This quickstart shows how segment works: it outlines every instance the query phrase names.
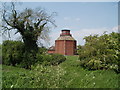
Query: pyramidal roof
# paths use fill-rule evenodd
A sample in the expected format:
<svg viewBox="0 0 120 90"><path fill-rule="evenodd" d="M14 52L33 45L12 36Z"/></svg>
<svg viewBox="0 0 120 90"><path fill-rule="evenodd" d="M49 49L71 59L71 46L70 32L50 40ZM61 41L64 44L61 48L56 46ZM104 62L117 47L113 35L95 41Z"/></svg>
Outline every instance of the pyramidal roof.
<svg viewBox="0 0 120 90"><path fill-rule="evenodd" d="M71 36L61 36L56 39L58 40L76 40Z"/></svg>
<svg viewBox="0 0 120 90"><path fill-rule="evenodd" d="M70 33L70 30L62 30L62 34L61 32L60 37L57 38L57 40L75 40Z"/></svg>

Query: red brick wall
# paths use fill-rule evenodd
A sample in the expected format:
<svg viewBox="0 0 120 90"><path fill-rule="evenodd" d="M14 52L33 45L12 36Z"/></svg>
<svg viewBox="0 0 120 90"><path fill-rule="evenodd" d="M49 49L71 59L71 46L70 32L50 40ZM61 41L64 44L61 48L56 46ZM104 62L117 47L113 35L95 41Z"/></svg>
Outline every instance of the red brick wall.
<svg viewBox="0 0 120 90"><path fill-rule="evenodd" d="M48 50L48 53L51 54L55 53L55 50Z"/></svg>
<svg viewBox="0 0 120 90"><path fill-rule="evenodd" d="M76 52L76 41L68 40L56 40L55 43L55 53L61 54L64 55L74 55Z"/></svg>
<svg viewBox="0 0 120 90"><path fill-rule="evenodd" d="M65 50L64 45L65 45L64 40L56 40L55 43L55 53L62 54L64 55L64 48Z"/></svg>
<svg viewBox="0 0 120 90"><path fill-rule="evenodd" d="M77 52L77 41L74 41L74 56Z"/></svg>
<svg viewBox="0 0 120 90"><path fill-rule="evenodd" d="M65 55L74 55L74 41L66 41L65 44L66 44L65 49Z"/></svg>

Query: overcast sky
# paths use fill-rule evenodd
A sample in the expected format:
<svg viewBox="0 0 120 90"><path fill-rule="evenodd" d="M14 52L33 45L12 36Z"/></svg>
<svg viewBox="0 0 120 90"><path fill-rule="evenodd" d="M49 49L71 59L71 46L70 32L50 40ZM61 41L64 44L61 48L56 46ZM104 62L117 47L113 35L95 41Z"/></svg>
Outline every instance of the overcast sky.
<svg viewBox="0 0 120 90"><path fill-rule="evenodd" d="M57 27L56 28L52 28L50 34L49 34L51 38L49 47L50 46L53 45L55 40L59 37L60 34L62 29L70 29L71 31L72 36L77 40L77 44L79 45L83 45L84 43L84 42L83 38L91 34L98 34L100 35L105 31L109 32L107 33L115 32L117 31L118 23L118 3L116 2L24 2L17 8L20 10L24 9L25 8L32 8L41 7L45 8L48 13L57 12L58 15L55 18L56 23Z"/></svg>

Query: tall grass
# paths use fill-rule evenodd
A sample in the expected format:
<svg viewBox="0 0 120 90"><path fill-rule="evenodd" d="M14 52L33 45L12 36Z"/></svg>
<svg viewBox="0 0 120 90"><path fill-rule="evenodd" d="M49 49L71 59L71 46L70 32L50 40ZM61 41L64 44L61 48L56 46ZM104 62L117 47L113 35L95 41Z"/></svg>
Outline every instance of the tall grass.
<svg viewBox="0 0 120 90"><path fill-rule="evenodd" d="M5 66L4 64L2 69L3 73L3 88L117 88L119 87L118 82L119 79L118 78L120 75L120 74L116 74L114 71L106 70L102 71L102 70L93 71L89 71L84 69L80 67L78 57L76 56L66 56L67 60L59 65L57 66L46 66L38 65L31 70L28 70L20 68L9 66Z"/></svg>

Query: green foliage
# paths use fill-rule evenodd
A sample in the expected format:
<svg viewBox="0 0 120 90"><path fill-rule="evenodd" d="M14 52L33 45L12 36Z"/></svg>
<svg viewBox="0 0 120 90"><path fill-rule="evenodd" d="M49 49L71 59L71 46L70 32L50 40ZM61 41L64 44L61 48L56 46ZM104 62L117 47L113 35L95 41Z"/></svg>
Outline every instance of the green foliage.
<svg viewBox="0 0 120 90"><path fill-rule="evenodd" d="M23 68L30 69L31 69L31 65L34 65L35 64L37 60L36 57L36 53L33 51L29 52L24 52L22 57L22 61L18 66Z"/></svg>
<svg viewBox="0 0 120 90"><path fill-rule="evenodd" d="M44 55L37 54L37 60L38 62L37 63L45 65L58 65L66 60L65 56L58 54Z"/></svg>
<svg viewBox="0 0 120 90"><path fill-rule="evenodd" d="M52 55L52 59L51 64L53 65L57 65L65 61L66 60L65 56L58 54L52 54L51 57Z"/></svg>
<svg viewBox="0 0 120 90"><path fill-rule="evenodd" d="M16 66L28 69L31 69L31 65L43 64L44 65L57 65L61 63L67 59L62 55L57 54L49 55L46 54L46 48L42 47L39 47L38 53L37 53L33 50L32 50L28 52L25 49L25 47L23 43L19 41L12 41L6 40L8 41L4 41L2 45L3 46L2 48L3 52L2 56L3 54L3 64L8 65Z"/></svg>
<svg viewBox="0 0 120 90"><path fill-rule="evenodd" d="M114 32L110 34L104 34L101 36L96 35L92 36L91 35L84 38L86 41L85 45L83 46L79 46L79 51L78 49L79 57L79 58L81 62L81 66L82 66L91 70L102 69L112 69L118 72L119 72L118 68L118 64L119 62L118 58L120 55L120 50L119 46L120 47L118 39L120 36L120 34L118 33L114 33Z"/></svg>
<svg viewBox="0 0 120 90"><path fill-rule="evenodd" d="M32 70L28 70L20 68L9 66L2 65L2 87L5 88L119 88L118 82L120 81L118 78L120 75L120 74L116 74L114 71L110 70L100 70L92 71L86 70L79 66L80 61L79 61L77 56L66 56L67 60L64 62L56 66L44 66L40 64L37 65L32 67Z"/></svg>
<svg viewBox="0 0 120 90"><path fill-rule="evenodd" d="M50 64L52 60L52 56L50 55L42 55L42 62L43 60L42 64L46 66L46 65L50 65Z"/></svg>
<svg viewBox="0 0 120 90"><path fill-rule="evenodd" d="M3 64L8 65L16 66L28 69L30 69L32 64L33 66L37 61L36 57L37 59L38 57L39 62L40 61L40 57L39 59L38 56L39 58L41 54L45 53L46 49L44 48L39 48L38 52L39 51L36 55L36 52L33 50L32 50L29 52L26 51L25 48L24 44L22 42L18 41L14 41L6 40L8 41L4 41L2 45L2 60L3 58L2 62Z"/></svg>
<svg viewBox="0 0 120 90"><path fill-rule="evenodd" d="M8 41L4 41L2 45L2 60L3 58L2 63L6 65L11 65L15 66L16 64L20 64L21 60L22 62L23 51L24 53L23 49L24 51L24 46L22 42L18 41L12 41L6 40Z"/></svg>
<svg viewBox="0 0 120 90"><path fill-rule="evenodd" d="M0 43L0 65L2 62L2 45Z"/></svg>
<svg viewBox="0 0 120 90"><path fill-rule="evenodd" d="M38 54L46 54L47 50L45 47L39 47L38 50Z"/></svg>

